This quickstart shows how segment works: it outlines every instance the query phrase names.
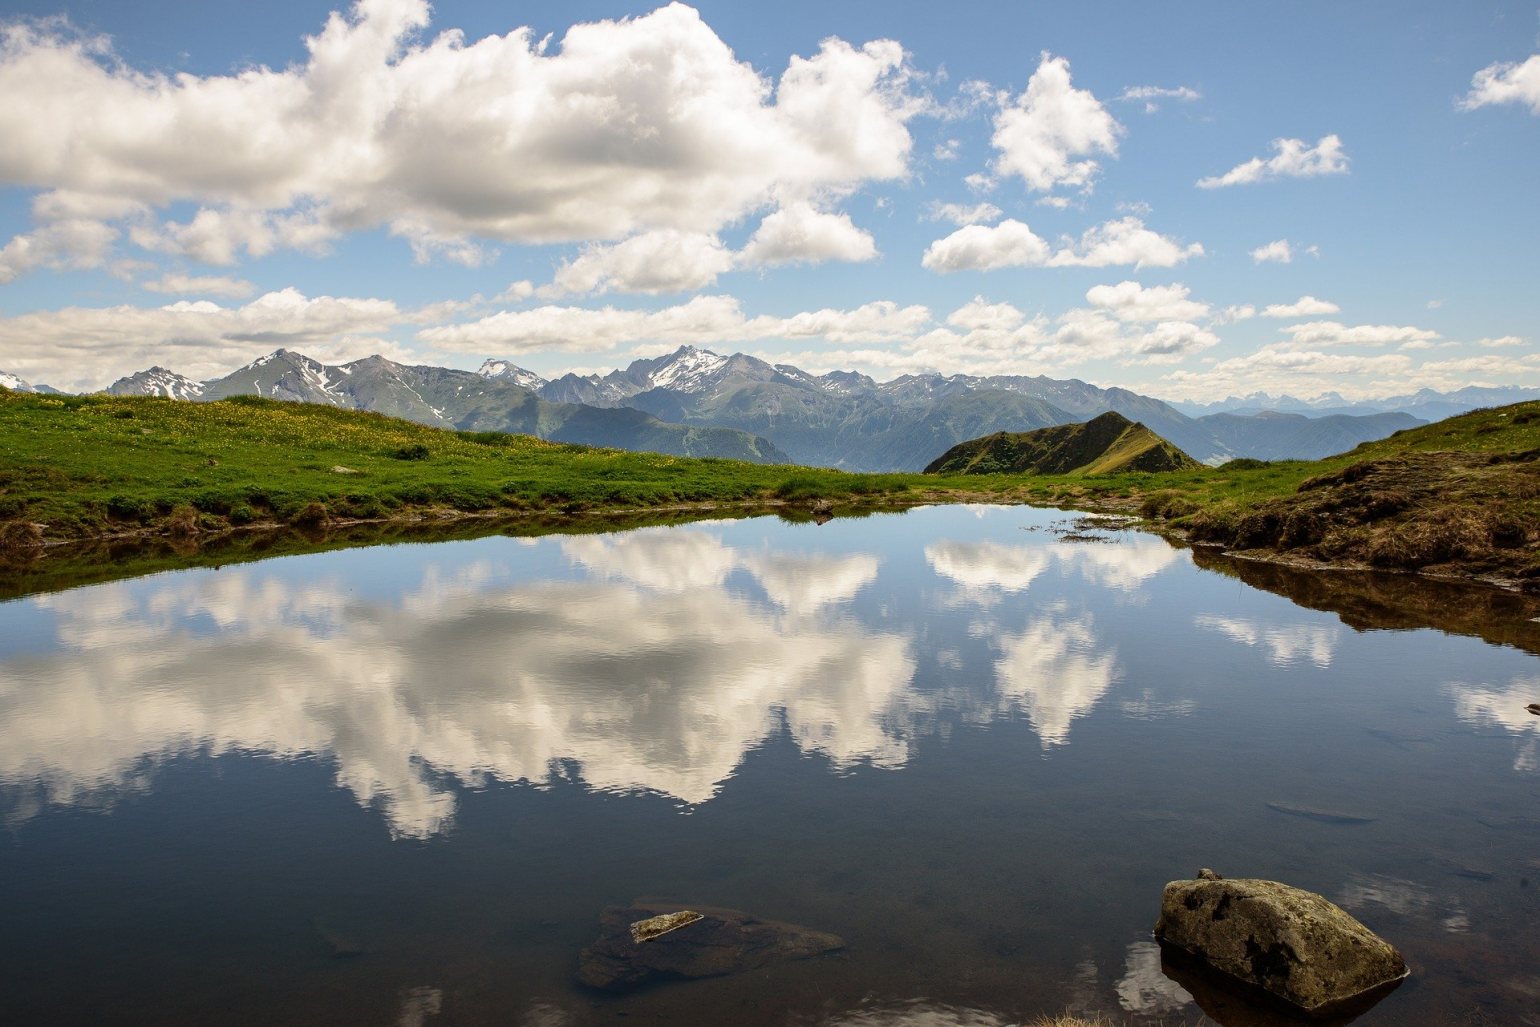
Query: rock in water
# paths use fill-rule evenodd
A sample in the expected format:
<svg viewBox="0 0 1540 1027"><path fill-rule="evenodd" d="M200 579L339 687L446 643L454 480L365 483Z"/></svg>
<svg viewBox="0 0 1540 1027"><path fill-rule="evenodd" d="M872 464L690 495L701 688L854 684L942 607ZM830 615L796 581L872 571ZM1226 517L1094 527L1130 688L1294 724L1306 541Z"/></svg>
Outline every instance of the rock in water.
<svg viewBox="0 0 1540 1027"><path fill-rule="evenodd" d="M632 925L678 914L678 907L636 904L624 907L609 907L601 914L600 937L581 953L577 980L587 986L608 991L626 991L656 980L702 978L761 968L779 962L809 958L844 948L844 941L837 936L791 924L763 920L738 910L696 906L685 912L698 913L698 919L686 921L660 933L644 930L649 940L636 941Z"/></svg>
<svg viewBox="0 0 1540 1027"><path fill-rule="evenodd" d="M1162 944L1175 947L1229 977L1259 989L1313 1016L1327 1016L1388 991L1408 974L1402 954L1344 911L1319 895L1267 880L1211 878L1167 883L1155 932Z"/></svg>
<svg viewBox="0 0 1540 1027"><path fill-rule="evenodd" d="M629 928L632 940L638 944L649 941L703 919L703 915L692 910L683 910L652 917L632 923Z"/></svg>

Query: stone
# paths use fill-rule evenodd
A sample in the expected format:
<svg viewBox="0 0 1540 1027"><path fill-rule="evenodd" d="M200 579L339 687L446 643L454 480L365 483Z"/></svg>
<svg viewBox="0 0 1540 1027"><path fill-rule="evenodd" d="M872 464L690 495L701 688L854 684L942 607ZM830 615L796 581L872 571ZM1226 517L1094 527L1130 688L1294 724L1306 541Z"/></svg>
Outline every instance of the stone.
<svg viewBox="0 0 1540 1027"><path fill-rule="evenodd" d="M1155 935L1162 943L1194 958L1202 966L1269 995L1313 1017L1333 1016L1350 1007L1379 999L1409 974L1402 954L1350 915L1319 895L1273 881L1250 879L1200 879L1167 883Z"/></svg>
<svg viewBox="0 0 1540 1027"><path fill-rule="evenodd" d="M1535 715L1540 715L1540 703L1531 703L1526 706L1526 711Z"/></svg>
<svg viewBox="0 0 1540 1027"><path fill-rule="evenodd" d="M649 941L703 919L702 914L691 910L685 910L661 915L632 923L630 929L632 940L639 944Z"/></svg>
<svg viewBox="0 0 1540 1027"><path fill-rule="evenodd" d="M742 911L702 906L681 910L676 906L635 903L629 906L608 907L601 913L599 938L581 952L576 980L587 987L614 992L628 991L656 981L698 979L763 968L776 963L815 957L844 948L841 937L792 924L760 919ZM632 928L644 926L644 940L638 940ZM660 922L674 921L674 926L659 931ZM695 919L681 919L681 914L693 914Z"/></svg>

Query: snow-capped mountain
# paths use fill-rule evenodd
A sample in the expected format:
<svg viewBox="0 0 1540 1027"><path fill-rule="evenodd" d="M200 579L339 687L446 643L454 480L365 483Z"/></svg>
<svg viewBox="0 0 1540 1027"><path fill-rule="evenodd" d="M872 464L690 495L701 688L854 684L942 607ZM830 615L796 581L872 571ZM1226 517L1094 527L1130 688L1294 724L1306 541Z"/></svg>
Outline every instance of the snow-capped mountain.
<svg viewBox="0 0 1540 1027"><path fill-rule="evenodd" d="M546 401L520 382L523 375L543 384L543 380L509 364L488 374L440 367L400 364L377 355L333 367L291 350L281 349L257 359L224 377L200 383L158 366L121 379L106 391L116 395L160 395L182 400L209 401L245 395L371 411L448 429L529 434L557 441L694 456L717 456L766 463L790 462L788 457L765 440L746 432L724 427L684 428L635 409L604 409Z"/></svg>
<svg viewBox="0 0 1540 1027"><path fill-rule="evenodd" d="M109 395L126 396L134 395L157 396L182 400L194 400L202 398L205 388L204 384L159 366L153 367L119 379L105 390Z"/></svg>
<svg viewBox="0 0 1540 1027"><path fill-rule="evenodd" d="M8 372L0 371L0 387L17 392L34 392L34 388L29 383L18 376Z"/></svg>
<svg viewBox="0 0 1540 1027"><path fill-rule="evenodd" d="M549 381L506 360L488 359L477 372L397 363L376 355L334 367L289 350L277 350L220 379L199 383L157 367L115 383L110 391L213 400L236 394L370 410L455 430L524 432L554 439L698 455L729 455L867 470L918 470L957 443L998 431L1020 431L1089 419L1110 410L1148 427L1200 461L1218 463L1241 455L1269 459L1322 457L1422 422L1402 411L1231 411L1194 417L1160 400L1125 390L1039 376L905 375L883 383L850 370L815 374L741 353L726 355L684 345L670 354L640 360L605 374L567 374ZM1490 390L1466 390L1460 401L1476 407ZM1439 394L1418 395L1419 407L1431 410Z"/></svg>
<svg viewBox="0 0 1540 1027"><path fill-rule="evenodd" d="M537 389L546 384L546 379L533 372L505 360L495 359L487 359L476 372L485 378L503 380L526 389Z"/></svg>

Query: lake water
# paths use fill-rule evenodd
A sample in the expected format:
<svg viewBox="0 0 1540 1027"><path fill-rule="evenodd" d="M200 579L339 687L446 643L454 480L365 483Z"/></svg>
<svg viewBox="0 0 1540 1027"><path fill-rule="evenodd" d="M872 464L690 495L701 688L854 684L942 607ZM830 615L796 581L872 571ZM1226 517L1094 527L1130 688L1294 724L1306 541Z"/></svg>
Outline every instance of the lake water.
<svg viewBox="0 0 1540 1027"><path fill-rule="evenodd" d="M1531 651L1431 629L1366 631L1194 563L1193 555L1146 534L1102 529L1063 537L1067 513L955 505L813 525L763 518L611 533L365 548L164 574L0 603L0 1022L295 1024L1003 1024L1070 1009L1140 1024L1206 1022L1185 991L1163 975L1151 932L1164 883L1199 869L1282 880L1329 896L1405 951L1414 976L1361 1024L1540 1024L1540 744L1540 663ZM835 956L613 997L580 990L571 979L604 907L641 898L736 908L842 935L849 948ZM1333 824L1275 806L1349 813L1368 822ZM1500 637L1535 638L1536 624L1488 625Z"/></svg>

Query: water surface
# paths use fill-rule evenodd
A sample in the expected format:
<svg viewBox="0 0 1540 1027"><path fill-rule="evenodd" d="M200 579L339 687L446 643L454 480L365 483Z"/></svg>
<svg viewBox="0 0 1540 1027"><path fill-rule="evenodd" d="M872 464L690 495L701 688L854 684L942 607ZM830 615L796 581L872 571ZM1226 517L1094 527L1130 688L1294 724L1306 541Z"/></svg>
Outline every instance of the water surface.
<svg viewBox="0 0 1540 1027"><path fill-rule="evenodd" d="M1162 974L1150 933L1164 882L1199 869L1278 879L1328 895L1403 949L1415 975L1363 1024L1540 1023L1540 716L1540 663L1524 649L1430 629L1365 630L1209 569L1151 535L1102 529L1067 541L1063 513L1022 508L941 507L812 526L764 518L594 535L374 547L160 575L14 600L0 612L0 1021L51 1023L637 1023L1008 1023L1069 1008L1138 1023L1201 1022L1186 992ZM616 998L580 991L570 979L603 907L642 898L731 907L843 935L842 955ZM1341 824L1279 811L1278 806L1353 814L1368 823ZM1534 626L1514 622L1487 637L1529 637Z"/></svg>

